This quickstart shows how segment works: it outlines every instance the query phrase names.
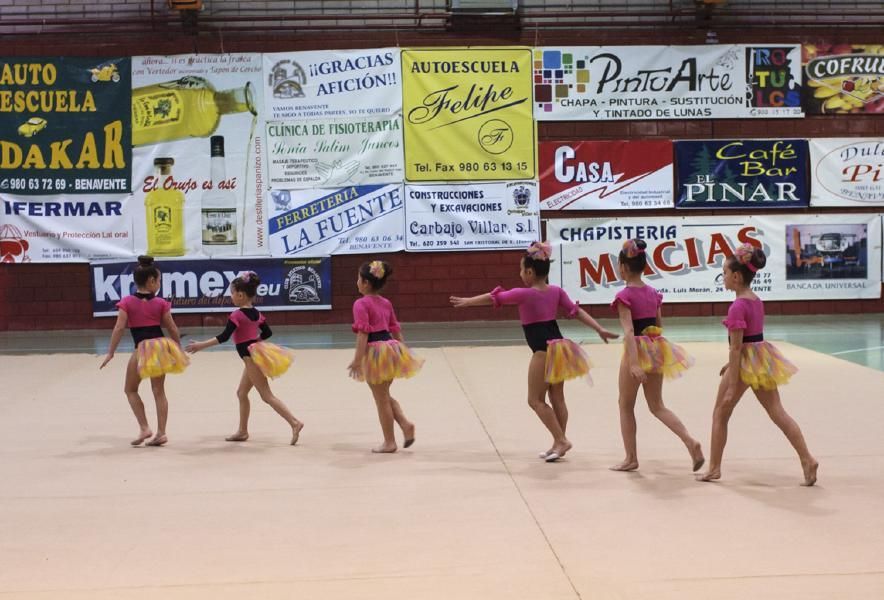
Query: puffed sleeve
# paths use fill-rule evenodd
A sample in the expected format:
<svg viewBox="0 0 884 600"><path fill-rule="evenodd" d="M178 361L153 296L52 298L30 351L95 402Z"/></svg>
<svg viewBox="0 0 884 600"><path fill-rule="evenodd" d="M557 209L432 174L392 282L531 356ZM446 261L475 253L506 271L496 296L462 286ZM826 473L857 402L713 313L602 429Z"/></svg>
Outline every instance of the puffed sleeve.
<svg viewBox="0 0 884 600"><path fill-rule="evenodd" d="M351 328L354 333L371 333L370 318L369 311L367 305L359 299L353 304L353 323Z"/></svg>
<svg viewBox="0 0 884 600"><path fill-rule="evenodd" d="M559 288L559 297L558 306L564 311L566 318L574 318L579 311L579 307L577 303L573 302L565 291L561 288Z"/></svg>
<svg viewBox="0 0 884 600"><path fill-rule="evenodd" d="M499 286L490 291L490 293L494 308L498 308L503 305L517 305L523 302L528 288L514 288L509 291Z"/></svg>
<svg viewBox="0 0 884 600"><path fill-rule="evenodd" d="M727 317L722 322L729 331L736 330L745 330L747 327L745 306L740 302L735 302L729 307Z"/></svg>
<svg viewBox="0 0 884 600"><path fill-rule="evenodd" d="M127 295L117 302L115 306L119 309L124 311L128 313L130 308L130 304L132 296Z"/></svg>
<svg viewBox="0 0 884 600"><path fill-rule="evenodd" d="M166 313L171 312L172 304L171 302L163 298L159 298L160 302L162 303L161 314L165 314Z"/></svg>
<svg viewBox="0 0 884 600"><path fill-rule="evenodd" d="M618 310L617 305L618 303L622 304L626 307L631 309L631 301L629 295L628 288L624 287L616 295L610 306L616 313Z"/></svg>
<svg viewBox="0 0 884 600"><path fill-rule="evenodd" d="M401 327L398 321L391 303L389 310L390 312L388 322L388 329L391 333L395 333L401 331Z"/></svg>
<svg viewBox="0 0 884 600"><path fill-rule="evenodd" d="M659 308L662 306L663 302L663 295L660 291L655 290L657 306Z"/></svg>

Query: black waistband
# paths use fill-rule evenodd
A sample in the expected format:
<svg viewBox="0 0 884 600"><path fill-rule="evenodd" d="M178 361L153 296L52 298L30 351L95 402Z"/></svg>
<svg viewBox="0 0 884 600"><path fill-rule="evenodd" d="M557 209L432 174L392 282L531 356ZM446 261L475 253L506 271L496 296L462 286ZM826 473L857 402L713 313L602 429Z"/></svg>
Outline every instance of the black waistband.
<svg viewBox="0 0 884 600"><path fill-rule="evenodd" d="M129 329L133 338L134 344L136 346L142 341L149 339L165 337L161 326L155 325L156 326L133 327Z"/></svg>
<svg viewBox="0 0 884 600"><path fill-rule="evenodd" d="M533 352L546 351L547 341L555 339L561 339L562 335L555 319L550 321L538 322L522 325L526 341Z"/></svg>
<svg viewBox="0 0 884 600"><path fill-rule="evenodd" d="M650 318L637 319L633 319L632 323L633 327L634 335L640 335L645 328L657 325L656 317L648 317Z"/></svg>
<svg viewBox="0 0 884 600"><path fill-rule="evenodd" d="M382 331L370 332L368 335L368 342L376 342L392 340L393 338L391 334L387 329Z"/></svg>
<svg viewBox="0 0 884 600"><path fill-rule="evenodd" d="M743 343L754 343L764 341L763 333L752 335L743 337Z"/></svg>
<svg viewBox="0 0 884 600"><path fill-rule="evenodd" d="M249 351L249 347L260 340L255 339L235 344L235 346L239 356L242 358L246 358L251 356Z"/></svg>

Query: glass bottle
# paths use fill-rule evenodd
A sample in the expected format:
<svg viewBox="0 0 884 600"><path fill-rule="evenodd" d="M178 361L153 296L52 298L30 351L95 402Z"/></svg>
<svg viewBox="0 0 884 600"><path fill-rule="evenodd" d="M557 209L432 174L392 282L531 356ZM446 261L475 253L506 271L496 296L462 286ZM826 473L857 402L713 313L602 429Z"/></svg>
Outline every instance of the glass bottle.
<svg viewBox="0 0 884 600"><path fill-rule="evenodd" d="M147 254L155 256L181 256L185 254L184 219L184 206L185 198L182 191L175 189L164 189L165 182L171 175L171 168L174 163L174 159L165 157L154 159L154 171L156 188L146 194L145 201L147 241Z"/></svg>
<svg viewBox="0 0 884 600"><path fill-rule="evenodd" d="M224 141L224 136L212 136L210 140L211 183L213 188L202 195L201 202L202 226L202 245L207 246L237 246L237 197L233 190L221 188L226 184Z"/></svg>
<svg viewBox="0 0 884 600"><path fill-rule="evenodd" d="M221 115L249 112L254 116L257 112L254 102L254 91L250 81L242 88L218 92L204 77L187 76L176 80L139 88L132 90L132 146L142 146L192 137L205 137L210 135L219 127Z"/></svg>

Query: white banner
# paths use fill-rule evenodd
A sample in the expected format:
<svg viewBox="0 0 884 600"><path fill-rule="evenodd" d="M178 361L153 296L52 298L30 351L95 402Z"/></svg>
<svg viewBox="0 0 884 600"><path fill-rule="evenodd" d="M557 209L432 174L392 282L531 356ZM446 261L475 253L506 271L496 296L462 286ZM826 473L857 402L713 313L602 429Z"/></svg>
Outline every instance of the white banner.
<svg viewBox="0 0 884 600"><path fill-rule="evenodd" d="M1 194L2 210L0 217L0 263L48 262L83 262L101 259L133 256L130 207L132 201L125 195L98 195L16 196Z"/></svg>
<svg viewBox="0 0 884 600"><path fill-rule="evenodd" d="M267 124L268 157L271 188L291 189L400 182L404 179L404 162L401 115L363 119L346 119L284 122L274 121Z"/></svg>
<svg viewBox="0 0 884 600"><path fill-rule="evenodd" d="M133 57L133 187L135 248L137 252L161 256L267 255L264 192L266 187L267 160L259 109L262 105L261 54L209 54L205 55L145 56Z"/></svg>
<svg viewBox="0 0 884 600"><path fill-rule="evenodd" d="M524 249L540 237L538 187L535 181L446 185L406 185L406 226L407 250L416 252L462 250Z"/></svg>
<svg viewBox="0 0 884 600"><path fill-rule="evenodd" d="M609 120L779 117L801 117L801 54L799 45L705 45L701 46L668 46L544 47L534 49L535 107L534 113L537 120Z"/></svg>
<svg viewBox="0 0 884 600"><path fill-rule="evenodd" d="M585 304L608 304L624 284L619 278L617 260L624 241L636 237L647 240L650 275L646 274L645 280L663 293L667 302L731 302L734 296L722 286L722 265L739 244L748 243L763 248L767 256L767 266L758 272L751 287L763 300L880 298L881 289L881 221L877 215L860 214L828 215L782 215L755 217L628 218L624 219L548 220L547 237L555 246L556 260L549 279L567 290L572 298Z"/></svg>
<svg viewBox="0 0 884 600"><path fill-rule="evenodd" d="M824 138L809 140L811 163L811 206L884 206L884 138Z"/></svg>
<svg viewBox="0 0 884 600"><path fill-rule="evenodd" d="M264 54L264 87L268 120L302 120L348 117L373 117L399 115L402 109L400 51L397 47L376 49L271 53Z"/></svg>
<svg viewBox="0 0 884 600"><path fill-rule="evenodd" d="M404 249L403 219L404 215L401 184L354 186L336 189L292 190L271 190L272 209L269 223L270 245L273 256L311 256L341 254L392 252Z"/></svg>

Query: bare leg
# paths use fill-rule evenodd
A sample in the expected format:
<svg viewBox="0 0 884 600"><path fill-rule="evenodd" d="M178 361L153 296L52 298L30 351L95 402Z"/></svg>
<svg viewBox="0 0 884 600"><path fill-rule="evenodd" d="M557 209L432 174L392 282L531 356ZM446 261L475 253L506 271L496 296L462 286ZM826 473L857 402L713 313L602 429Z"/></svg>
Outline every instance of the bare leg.
<svg viewBox="0 0 884 600"><path fill-rule="evenodd" d="M666 425L670 430L678 436L688 449L692 460L692 469L695 473L702 467L705 461L700 444L697 440L691 437L686 428L676 415L664 405L662 397L663 376L659 374L648 374L643 386L644 393L649 409L653 415Z"/></svg>
<svg viewBox="0 0 884 600"><path fill-rule="evenodd" d="M395 422L399 425L403 432L404 438L404 442L403 447L408 448L415 442L415 427L413 423L407 419L399 403L390 395L388 390L388 394Z"/></svg>
<svg viewBox="0 0 884 600"><path fill-rule="evenodd" d="M379 420L382 430L384 441L381 445L373 449L372 452L377 453L392 453L397 451L397 447L394 434L394 426L395 418L389 391L391 381L379 384L368 384L373 395L376 405Z"/></svg>
<svg viewBox="0 0 884 600"><path fill-rule="evenodd" d="M156 434L146 445L149 446L161 446L167 443L166 428L168 413L168 401L164 390L165 374L159 377L151 378L151 387L155 399L158 421L158 426Z"/></svg>
<svg viewBox="0 0 884 600"><path fill-rule="evenodd" d="M557 420L562 430L563 435L567 442L567 435L566 431L569 414L565 400L564 389L564 383L559 383L548 386L547 395ZM548 451L542 454L541 457L545 457L554 451L552 446ZM564 457L564 454L559 455Z"/></svg>
<svg viewBox="0 0 884 600"><path fill-rule="evenodd" d="M727 391L728 371L726 371L721 378L713 414L713 419L710 458L710 462L707 472L697 476L697 481L710 481L719 479L721 475L721 466L723 451L727 441L729 420L737 403L745 392L748 386L741 381L739 381L733 398L726 399L725 395Z"/></svg>
<svg viewBox="0 0 884 600"><path fill-rule="evenodd" d="M124 389L128 401L138 423L140 431L138 437L131 441L131 445L136 446L140 445L147 439L153 435L148 423L143 403L138 392L138 388L141 381L137 371L137 360L136 355L134 352L127 365Z"/></svg>
<svg viewBox="0 0 884 600"><path fill-rule="evenodd" d="M285 419L292 429L292 434L291 445L295 445L298 440L300 432L303 428L303 423L296 419L283 402L272 393L266 377L254 363L251 358L244 358L246 370L252 384L259 393L262 399L269 405L281 416Z"/></svg>
<svg viewBox="0 0 884 600"><path fill-rule="evenodd" d="M800 428L797 423L785 410L781 403L778 389L768 391L762 390L754 390L755 395L764 408L771 419L782 431L798 454L801 462L805 480L802 485L813 486L817 479L818 462L810 453Z"/></svg>
<svg viewBox="0 0 884 600"><path fill-rule="evenodd" d="M625 457L622 462L609 468L615 471L635 471L639 466L637 455L637 444L636 440L637 426L635 415L635 405L640 382L630 374L626 358L621 361L619 376L619 395L618 399L620 418L621 435L624 443Z"/></svg>
<svg viewBox="0 0 884 600"><path fill-rule="evenodd" d="M248 423L250 415L250 401L248 395L253 386L248 373L248 369L244 368L240 382L237 390L237 394L239 409L239 424L235 433L225 438L226 441L235 442L242 442L247 441L249 437L248 428Z"/></svg>
<svg viewBox="0 0 884 600"><path fill-rule="evenodd" d="M548 385L545 380L545 370L546 352L534 352L529 365L528 378L528 403L549 431L553 438L552 452L544 458L549 462L556 460L566 453L572 446L565 437L561 427L554 411L545 401Z"/></svg>

